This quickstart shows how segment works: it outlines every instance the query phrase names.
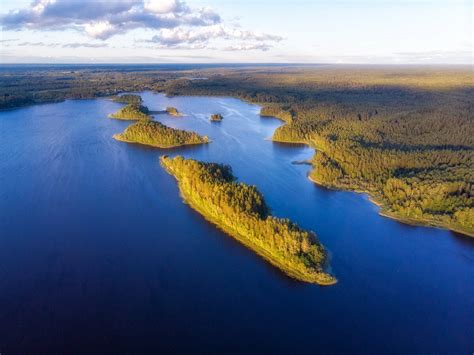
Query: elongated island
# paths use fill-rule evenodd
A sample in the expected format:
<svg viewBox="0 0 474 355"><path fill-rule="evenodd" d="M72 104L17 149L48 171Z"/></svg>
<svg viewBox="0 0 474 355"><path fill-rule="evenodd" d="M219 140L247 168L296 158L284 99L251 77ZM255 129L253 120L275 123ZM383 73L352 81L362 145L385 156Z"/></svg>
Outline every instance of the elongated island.
<svg viewBox="0 0 474 355"><path fill-rule="evenodd" d="M230 235L290 276L302 281L324 285L331 285L337 282L335 278L323 270L327 260L327 253L314 233L305 231L289 220L275 217L271 215L262 195L255 186L250 186L243 183L236 182L230 166L213 163L207 163L185 158L178 156L174 158L162 156L160 162L167 172L176 178L183 198L190 206Z"/></svg>
<svg viewBox="0 0 474 355"><path fill-rule="evenodd" d="M202 144L210 142L207 136L202 136L194 132L176 129L167 126L159 122L150 120L141 120L126 128L123 133L114 135L113 138L117 140L129 143L136 143L161 148L169 148L186 145Z"/></svg>

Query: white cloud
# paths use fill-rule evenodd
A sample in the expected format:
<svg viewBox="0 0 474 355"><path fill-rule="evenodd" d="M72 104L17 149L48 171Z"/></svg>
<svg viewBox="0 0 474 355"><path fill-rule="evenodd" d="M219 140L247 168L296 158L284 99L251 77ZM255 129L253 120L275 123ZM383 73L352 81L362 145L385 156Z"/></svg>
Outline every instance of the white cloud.
<svg viewBox="0 0 474 355"><path fill-rule="evenodd" d="M95 39L106 40L113 36L126 33L136 29L143 29L154 30L156 34L150 39L142 42L152 42L155 48L207 49L217 49L210 44L216 40L231 42L224 50L268 50L271 46L268 42L277 42L283 40L280 36L241 29L238 24L224 25L219 14L207 7L197 9L189 7L184 1L178 0L35 0L26 8L12 11L0 17L0 24L3 31L28 29L43 31L73 29ZM241 44L234 44L237 40Z"/></svg>
<svg viewBox="0 0 474 355"><path fill-rule="evenodd" d="M221 22L220 16L210 9L190 9L185 3L178 0L99 0L34 0L28 8L12 11L0 17L0 23L3 30L33 29L40 30L62 30L66 28L78 29L95 38L106 39L114 35L138 28L149 28L153 29L172 28L184 25L193 26L207 26Z"/></svg>
<svg viewBox="0 0 474 355"><path fill-rule="evenodd" d="M228 50L249 50L253 49L268 50L271 46L264 42L277 42L282 40L282 37L258 32L245 31L238 28L221 25L215 25L197 28L185 28L163 29L151 39L153 43L166 47L176 47L193 45L197 47L201 47L207 44L212 40L218 39L247 41L246 43L225 48Z"/></svg>
<svg viewBox="0 0 474 355"><path fill-rule="evenodd" d="M84 28L87 34L95 38L107 38L109 37L116 31L114 27L107 21L100 21L98 22L85 24Z"/></svg>
<svg viewBox="0 0 474 355"><path fill-rule="evenodd" d="M145 0L144 7L147 10L155 13L162 14L173 12L175 12L179 9L180 9L184 6L185 6L182 2L175 0Z"/></svg>

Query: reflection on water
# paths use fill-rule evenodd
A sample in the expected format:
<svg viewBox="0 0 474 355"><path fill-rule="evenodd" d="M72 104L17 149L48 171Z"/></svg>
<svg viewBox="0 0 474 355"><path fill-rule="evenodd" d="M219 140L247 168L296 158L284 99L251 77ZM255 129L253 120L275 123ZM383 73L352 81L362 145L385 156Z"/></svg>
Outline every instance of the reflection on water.
<svg viewBox="0 0 474 355"><path fill-rule="evenodd" d="M291 163L311 158L313 150L305 146L277 144L267 140L281 121L259 117L259 107L231 98L195 97L168 97L143 92L144 103L155 112L172 105L187 116L156 115L156 119L172 127L193 130L210 137L212 144L163 150L118 142L110 138L130 123L106 118L121 105L104 99L73 101L0 112L0 353L36 352L69 352L73 343L78 352L157 352L190 353L197 349L211 353L247 352L268 353L362 352L469 353L474 347L474 309L470 295L474 295L474 240L438 229L408 226L377 215L377 210L364 195L318 188L306 178L310 166ZM314 230L332 255L332 270L340 283L328 288L297 282L285 276L206 221L182 202L174 179L163 171L158 162L159 154L182 155L202 160L229 163L240 180L258 186L276 215L290 218L305 228ZM209 115L222 112L224 119L220 124L210 124Z"/></svg>

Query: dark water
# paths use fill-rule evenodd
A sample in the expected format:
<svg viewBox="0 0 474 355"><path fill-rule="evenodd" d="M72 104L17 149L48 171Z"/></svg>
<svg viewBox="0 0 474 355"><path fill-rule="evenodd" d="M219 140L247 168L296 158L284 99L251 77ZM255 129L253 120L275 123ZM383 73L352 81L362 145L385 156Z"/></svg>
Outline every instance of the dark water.
<svg viewBox="0 0 474 355"><path fill-rule="evenodd" d="M313 155L310 148L279 145L266 140L280 123L273 119L259 119L259 108L231 98L173 97L144 93L145 103L154 111L173 105L188 116L184 118L157 117L169 126L192 129L213 139L210 145L164 151L114 141L111 137L130 123L107 119L107 114L122 106L104 99L41 105L0 113L0 353L108 352L236 353L430 353L471 354L474 350L474 240L445 231L404 225L377 215L377 208L362 195L320 189L305 178L309 167L290 163ZM175 181L159 167L158 156L163 153L229 163L240 180L259 186L276 215L289 217L306 228L315 230L332 255L332 270L340 283L328 288L297 282L285 276L208 223L181 201ZM211 124L207 117L218 111L226 117L222 123Z"/></svg>

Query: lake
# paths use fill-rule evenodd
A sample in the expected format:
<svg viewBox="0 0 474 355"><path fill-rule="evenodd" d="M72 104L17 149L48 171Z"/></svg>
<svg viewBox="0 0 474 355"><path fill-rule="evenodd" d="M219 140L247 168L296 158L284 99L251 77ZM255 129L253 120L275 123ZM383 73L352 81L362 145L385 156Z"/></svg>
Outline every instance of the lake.
<svg viewBox="0 0 474 355"><path fill-rule="evenodd" d="M259 107L233 98L207 97L172 97L146 92L141 95L151 111L174 105L185 117L157 115L156 119L172 127L192 130L210 137L211 144L167 150L155 149L114 141L111 136L122 131L131 123L106 118L123 105L105 99L69 101L0 112L0 354L73 352L102 353L145 352L228 354L233 353L301 353L430 353L471 354L474 349L474 239L447 231L406 225L378 215L378 209L365 195L319 188L306 178L310 167L291 163L312 157L313 150L305 146L276 144L268 140L281 121L259 117ZM159 166L159 155L180 155L201 160L229 163L239 180L256 186L262 191L275 216L288 217L306 229L314 230L331 255L331 271L338 279L336 286L324 287L292 280L213 226L182 202L175 180ZM211 113L222 113L225 119L219 123L208 122Z"/></svg>

